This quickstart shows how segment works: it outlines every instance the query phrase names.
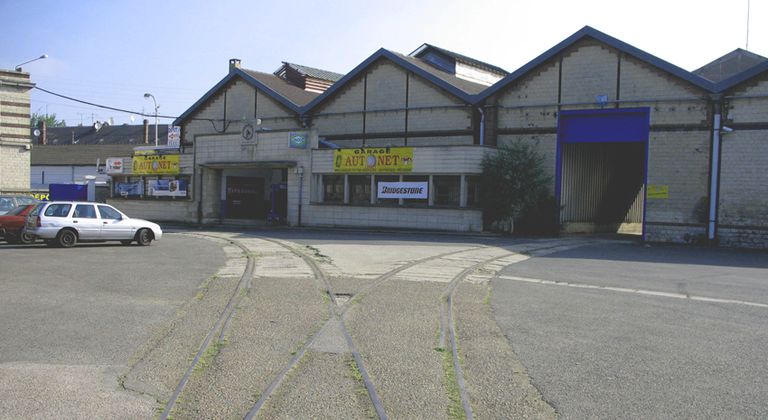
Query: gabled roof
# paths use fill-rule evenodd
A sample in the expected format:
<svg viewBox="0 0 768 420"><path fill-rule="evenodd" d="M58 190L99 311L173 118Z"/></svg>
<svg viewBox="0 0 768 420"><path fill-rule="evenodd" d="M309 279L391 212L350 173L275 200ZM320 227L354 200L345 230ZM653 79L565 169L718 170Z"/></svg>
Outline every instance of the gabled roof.
<svg viewBox="0 0 768 420"><path fill-rule="evenodd" d="M717 59L694 71L693 73L713 82L718 83L737 75L755 66L768 61L768 58L759 55L739 48Z"/></svg>
<svg viewBox="0 0 768 420"><path fill-rule="evenodd" d="M732 88L755 77L768 72L768 62L764 62L754 66L721 82L716 84L714 91L719 93Z"/></svg>
<svg viewBox="0 0 768 420"><path fill-rule="evenodd" d="M508 86L573 45L585 39L591 38L661 70L688 82L706 91L713 91L715 87L713 83L699 76L643 51L633 46L590 27L586 26L525 65L507 76L489 88L476 99L478 103Z"/></svg>
<svg viewBox="0 0 768 420"><path fill-rule="evenodd" d="M425 43L408 55L412 57L420 58L432 51L434 51L452 58L457 61L472 65L473 66L485 69L504 76L510 73L497 66L471 58L427 43Z"/></svg>
<svg viewBox="0 0 768 420"><path fill-rule="evenodd" d="M387 59L396 65L425 79L446 92L468 103L472 103L474 96L484 90L486 86L465 80L435 68L420 59L399 54L382 48L377 51L334 84L329 89L301 109L303 115L327 100L348 83L366 70L379 59Z"/></svg>
<svg viewBox="0 0 768 420"><path fill-rule="evenodd" d="M187 118L221 89L234 78L240 78L250 85L266 94L292 111L299 114L302 106L305 105L318 95L317 93L309 92L302 89L273 74L265 73L237 68L232 68L229 74L220 81L180 116L174 121L173 125L180 125L181 121Z"/></svg>
<svg viewBox="0 0 768 420"><path fill-rule="evenodd" d="M114 145L118 144L134 146L144 145L144 125L113 125L103 124L98 131L92 126L48 127L46 131L46 139L47 145L58 147L64 145ZM167 124L158 124L158 144L167 144ZM149 124L148 142L154 145L154 124ZM41 140L31 135L32 144L36 144Z"/></svg>
<svg viewBox="0 0 768 420"><path fill-rule="evenodd" d="M297 64L284 61L282 66L272 74L279 76L278 73L282 71L284 67L289 67L300 73L301 75L333 82L335 82L342 78L344 75L338 73Z"/></svg>

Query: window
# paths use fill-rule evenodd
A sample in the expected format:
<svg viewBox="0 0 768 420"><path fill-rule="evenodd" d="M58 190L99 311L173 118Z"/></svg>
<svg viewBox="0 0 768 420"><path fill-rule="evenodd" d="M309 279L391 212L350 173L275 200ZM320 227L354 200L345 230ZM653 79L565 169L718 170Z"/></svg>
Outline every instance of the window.
<svg viewBox="0 0 768 420"><path fill-rule="evenodd" d="M438 206L459 206L460 202L460 184L461 178L458 176L433 176L434 196L434 204Z"/></svg>
<svg viewBox="0 0 768 420"><path fill-rule="evenodd" d="M323 175L322 179L323 183L323 202L332 203L344 203L344 175Z"/></svg>
<svg viewBox="0 0 768 420"><path fill-rule="evenodd" d="M73 217L78 218L93 218L93 219L97 218L95 209L93 205L80 204L76 205Z"/></svg>
<svg viewBox="0 0 768 420"><path fill-rule="evenodd" d="M122 220L122 215L118 211L110 207L102 205L99 205L98 208L102 219L117 220Z"/></svg>
<svg viewBox="0 0 768 420"><path fill-rule="evenodd" d="M467 207L479 207L480 203L480 184L481 176L466 176L467 188Z"/></svg>
<svg viewBox="0 0 768 420"><path fill-rule="evenodd" d="M350 190L350 204L359 205L365 205L370 204L371 194L371 175L351 175L347 177Z"/></svg>
<svg viewBox="0 0 768 420"><path fill-rule="evenodd" d="M408 206L427 206L429 201L428 199L404 199L404 204ZM403 182L423 182L429 184L429 176L403 176Z"/></svg>
<svg viewBox="0 0 768 420"><path fill-rule="evenodd" d="M71 204L52 204L45 209L44 215L50 217L65 217L68 215L71 208Z"/></svg>
<svg viewBox="0 0 768 420"><path fill-rule="evenodd" d="M15 207L15 204L12 198L6 198L2 197L4 198L0 198L0 211L4 212L9 210Z"/></svg>

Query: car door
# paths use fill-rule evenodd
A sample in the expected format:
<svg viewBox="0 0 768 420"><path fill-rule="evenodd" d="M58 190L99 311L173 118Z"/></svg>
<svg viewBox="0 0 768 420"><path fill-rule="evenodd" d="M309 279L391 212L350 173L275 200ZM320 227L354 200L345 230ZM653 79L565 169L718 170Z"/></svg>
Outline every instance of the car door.
<svg viewBox="0 0 768 420"><path fill-rule="evenodd" d="M73 226L78 230L79 239L84 240L96 240L100 239L101 229L101 222L96 212L95 206L92 204L76 204L72 217Z"/></svg>
<svg viewBox="0 0 768 420"><path fill-rule="evenodd" d="M118 211L112 207L107 205L98 205L98 210L101 217L101 235L104 240L126 240L133 239L134 229L127 219Z"/></svg>

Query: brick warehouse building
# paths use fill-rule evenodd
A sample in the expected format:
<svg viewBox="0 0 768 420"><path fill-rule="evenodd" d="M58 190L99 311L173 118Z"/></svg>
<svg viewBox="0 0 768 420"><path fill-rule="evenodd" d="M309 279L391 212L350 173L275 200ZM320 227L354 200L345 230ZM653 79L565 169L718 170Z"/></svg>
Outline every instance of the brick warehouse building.
<svg viewBox="0 0 768 420"><path fill-rule="evenodd" d="M560 222L566 232L620 231L641 233L646 240L680 242L716 241L733 246L764 247L768 245L767 188L762 170L768 160L768 59L737 51L691 73L591 28L586 27L511 74L490 65L426 44L408 56L381 49L346 75L312 91L285 77L286 71L267 74L241 69L238 60L231 61L229 74L176 121L182 127L177 172L169 177L183 178L189 190L184 196L151 200L112 199L121 209L150 218L209 223L265 219L276 214L292 225L384 227L482 231L482 212L476 205L483 156L512 141L536 142L553 180L550 188L561 207ZM381 187L421 187L421 195L390 196L380 193Z"/></svg>

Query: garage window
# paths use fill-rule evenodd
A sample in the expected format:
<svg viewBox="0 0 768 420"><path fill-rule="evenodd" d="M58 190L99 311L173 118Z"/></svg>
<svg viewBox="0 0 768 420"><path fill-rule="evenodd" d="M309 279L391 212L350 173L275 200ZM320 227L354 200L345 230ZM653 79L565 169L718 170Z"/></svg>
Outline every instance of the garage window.
<svg viewBox="0 0 768 420"><path fill-rule="evenodd" d="M344 203L344 175L323 175L322 179L323 183L323 202L330 203Z"/></svg>
<svg viewBox="0 0 768 420"><path fill-rule="evenodd" d="M460 202L460 181L462 179L458 176L433 176L434 196L434 204L438 206L459 206Z"/></svg>
<svg viewBox="0 0 768 420"><path fill-rule="evenodd" d="M371 175L351 175L347 177L350 190L350 204L359 205L366 205L370 204L371 190Z"/></svg>

